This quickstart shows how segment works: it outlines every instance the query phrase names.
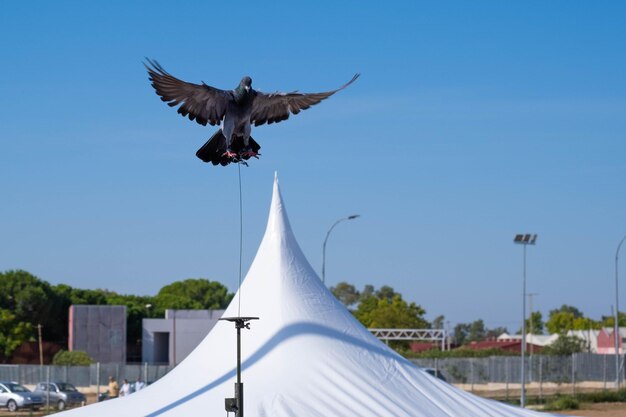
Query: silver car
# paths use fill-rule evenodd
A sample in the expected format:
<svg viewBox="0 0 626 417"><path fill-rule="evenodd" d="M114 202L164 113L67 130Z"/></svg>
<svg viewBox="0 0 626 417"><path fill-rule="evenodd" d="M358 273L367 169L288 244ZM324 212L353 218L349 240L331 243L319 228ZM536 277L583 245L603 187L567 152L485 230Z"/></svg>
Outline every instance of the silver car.
<svg viewBox="0 0 626 417"><path fill-rule="evenodd" d="M63 410L67 407L77 405L82 405L86 400L84 394L80 393L73 384L62 382L41 382L36 385L34 392L43 398L44 403L48 403L48 398L50 405L55 407L59 410Z"/></svg>
<svg viewBox="0 0 626 417"><path fill-rule="evenodd" d="M21 408L29 408L36 410L43 406L43 399L41 395L33 393L26 388L16 382L4 381L0 381L0 407L6 407L9 411L14 412Z"/></svg>

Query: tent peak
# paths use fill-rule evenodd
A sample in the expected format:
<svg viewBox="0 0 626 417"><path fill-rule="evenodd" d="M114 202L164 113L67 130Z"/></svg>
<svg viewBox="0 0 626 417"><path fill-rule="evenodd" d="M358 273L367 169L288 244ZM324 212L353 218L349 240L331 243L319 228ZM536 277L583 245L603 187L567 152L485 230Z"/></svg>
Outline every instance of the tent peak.
<svg viewBox="0 0 626 417"><path fill-rule="evenodd" d="M272 198L268 222L266 232L266 234L271 233L292 233L290 223L286 211L279 185L278 174L279 173L275 172Z"/></svg>

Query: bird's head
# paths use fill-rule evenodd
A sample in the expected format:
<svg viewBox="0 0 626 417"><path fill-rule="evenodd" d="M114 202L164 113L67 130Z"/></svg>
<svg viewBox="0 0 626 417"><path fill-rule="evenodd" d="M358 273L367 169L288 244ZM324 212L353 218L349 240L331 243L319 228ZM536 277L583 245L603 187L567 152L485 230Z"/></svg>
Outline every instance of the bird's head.
<svg viewBox="0 0 626 417"><path fill-rule="evenodd" d="M252 80L251 79L249 76L244 76L241 81L240 83L240 87L242 87L247 92L249 92L251 89Z"/></svg>

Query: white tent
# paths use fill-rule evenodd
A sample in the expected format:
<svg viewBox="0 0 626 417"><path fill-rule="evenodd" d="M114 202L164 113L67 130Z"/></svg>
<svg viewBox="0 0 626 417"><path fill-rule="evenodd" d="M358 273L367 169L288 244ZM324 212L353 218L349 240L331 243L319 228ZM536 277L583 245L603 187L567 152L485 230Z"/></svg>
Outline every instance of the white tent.
<svg viewBox="0 0 626 417"><path fill-rule="evenodd" d="M268 225L258 252L240 289L242 303L238 312L238 294L225 312L225 317L240 316L259 316L260 320L251 322L251 330L242 329L242 378L245 388L245 415L249 417L456 417L489 417L547 416L536 412L513 407L472 395L430 376L394 352L373 336L335 298L322 283L299 248L289 223L278 185L275 180ZM108 401L68 411L67 416L105 417L118 416L166 417L177 416L212 416L225 415L224 398L233 397L236 371L236 332L233 323L220 321L194 351L172 371L152 385L127 397Z"/></svg>

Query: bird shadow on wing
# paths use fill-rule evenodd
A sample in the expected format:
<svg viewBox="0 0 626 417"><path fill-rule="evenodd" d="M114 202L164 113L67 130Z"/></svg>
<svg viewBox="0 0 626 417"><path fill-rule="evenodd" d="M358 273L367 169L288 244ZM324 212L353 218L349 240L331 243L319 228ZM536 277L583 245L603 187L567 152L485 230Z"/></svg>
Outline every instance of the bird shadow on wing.
<svg viewBox="0 0 626 417"><path fill-rule="evenodd" d="M287 340L300 336L309 335L316 335L350 344L366 350L374 354L397 360L403 361L410 364L410 362L382 344L382 342L368 342L350 335L341 332L335 329L309 322L293 323L280 330L246 360L242 362L242 371L251 367L279 345ZM157 417L175 408L188 402L235 377L236 375L236 367L226 373L193 392L155 411L146 415L145 417Z"/></svg>

